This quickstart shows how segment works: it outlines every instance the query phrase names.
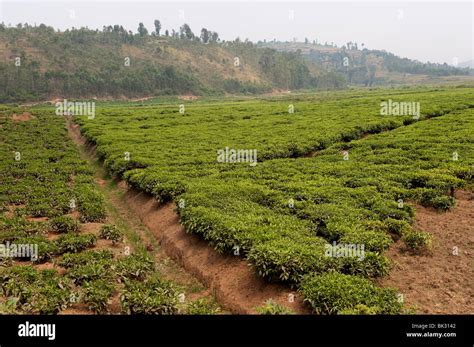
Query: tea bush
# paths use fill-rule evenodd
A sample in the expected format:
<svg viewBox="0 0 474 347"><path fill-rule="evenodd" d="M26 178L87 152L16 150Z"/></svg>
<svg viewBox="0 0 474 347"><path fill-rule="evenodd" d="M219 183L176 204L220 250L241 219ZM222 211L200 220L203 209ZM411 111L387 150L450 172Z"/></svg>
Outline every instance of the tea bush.
<svg viewBox="0 0 474 347"><path fill-rule="evenodd" d="M114 292L114 288L111 282L103 279L99 279L92 281L88 281L83 285L84 292L82 301L93 311L97 313L102 313L107 312L108 302Z"/></svg>
<svg viewBox="0 0 474 347"><path fill-rule="evenodd" d="M79 224L76 220L71 217L67 216L59 216L61 217L57 217L53 218L49 221L51 229L55 232L59 233L63 233L78 232L79 230Z"/></svg>
<svg viewBox="0 0 474 347"><path fill-rule="evenodd" d="M287 308L275 302L271 299L270 299L265 302L265 305L256 308L257 313L258 313L262 315L283 315L294 314L294 312L293 312Z"/></svg>
<svg viewBox="0 0 474 347"><path fill-rule="evenodd" d="M65 268L70 268L85 265L102 261L109 261L113 259L113 253L108 250L102 250L98 251L94 250L88 250L78 253L68 253L64 254L62 258L59 262L59 265Z"/></svg>
<svg viewBox="0 0 474 347"><path fill-rule="evenodd" d="M120 242L123 240L123 234L116 226L107 224L102 226L99 233L99 237L103 239L110 240L111 240L113 244Z"/></svg>
<svg viewBox="0 0 474 347"><path fill-rule="evenodd" d="M214 302L208 299L204 298L200 298L190 303L189 304L186 309L186 314L193 315L213 315L218 314L220 313L220 309L218 305Z"/></svg>
<svg viewBox="0 0 474 347"><path fill-rule="evenodd" d="M129 314L157 314L161 315L174 314L178 312L178 294L174 286L169 282L155 276L142 282L134 280L125 280L125 287L121 295L122 312Z"/></svg>
<svg viewBox="0 0 474 347"><path fill-rule="evenodd" d="M391 289L377 287L367 279L356 276L347 275L334 272L329 272L321 275L307 275L301 280L300 290L304 296L305 302L309 303L315 313L320 314L344 314L356 310L361 310L361 305L367 307L366 311L376 314L397 314L402 312L402 305L399 301L396 292Z"/></svg>
<svg viewBox="0 0 474 347"><path fill-rule="evenodd" d="M67 307L70 303L70 295L71 293L70 284L67 279L61 276L54 270L37 270L30 266L16 266L0 270L0 289L2 294L8 297L16 297L15 305L17 310L25 313L54 314Z"/></svg>
<svg viewBox="0 0 474 347"><path fill-rule="evenodd" d="M122 280L129 279L143 280L154 271L154 261L146 254L132 254L124 257L117 263L116 268L116 273Z"/></svg>
<svg viewBox="0 0 474 347"><path fill-rule="evenodd" d="M407 248L414 252L420 253L425 252L430 250L432 243L432 238L431 234L421 231L412 231L404 235L402 239L405 244Z"/></svg>
<svg viewBox="0 0 474 347"><path fill-rule="evenodd" d="M69 252L74 253L81 251L92 246L96 243L96 236L92 234L62 234L55 242L58 248L58 251L60 254Z"/></svg>

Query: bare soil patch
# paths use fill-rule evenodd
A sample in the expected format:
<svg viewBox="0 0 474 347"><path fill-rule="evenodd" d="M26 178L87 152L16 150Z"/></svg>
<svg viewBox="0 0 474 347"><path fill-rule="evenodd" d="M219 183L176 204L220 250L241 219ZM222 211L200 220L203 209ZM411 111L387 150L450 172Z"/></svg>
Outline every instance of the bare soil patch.
<svg viewBox="0 0 474 347"><path fill-rule="evenodd" d="M31 120L33 118L35 118L28 112L24 112L21 114L16 114L14 113L11 117L11 119L15 122L23 122Z"/></svg>
<svg viewBox="0 0 474 347"><path fill-rule="evenodd" d="M189 101L196 100L200 97L193 95L182 95L178 97L181 100Z"/></svg>
<svg viewBox="0 0 474 347"><path fill-rule="evenodd" d="M441 213L432 209L416 205L416 221L413 229L429 232L433 235L433 247L430 255L417 256L405 251L403 242L398 241L387 251L386 255L391 258L394 266L389 275L380 281L381 285L397 288L404 296L405 302L409 305L415 305L417 313L426 314L474 314L474 306L474 193L465 191L457 191L455 195L457 199L456 207L449 212Z"/></svg>

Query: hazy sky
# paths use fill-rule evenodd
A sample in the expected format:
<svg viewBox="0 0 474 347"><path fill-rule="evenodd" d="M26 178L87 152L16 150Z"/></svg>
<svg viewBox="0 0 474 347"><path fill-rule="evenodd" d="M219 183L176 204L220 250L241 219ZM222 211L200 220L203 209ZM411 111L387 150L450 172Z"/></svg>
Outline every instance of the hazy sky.
<svg viewBox="0 0 474 347"><path fill-rule="evenodd" d="M103 25L121 24L127 29L135 32L139 22L143 22L149 31L153 30L153 19L160 19L163 29L177 29L184 23L188 23L196 34L203 27L218 32L223 39L230 40L238 36L242 39L248 38L253 41L264 40L291 40L296 37L301 42L306 37L311 40L316 39L320 42L333 42L340 45L350 41L362 43L369 49L384 49L401 56L419 60L452 64L456 58L461 62L473 59L473 3L469 1L460 2L426 1L421 2L393 1L353 1L349 2L335 1L307 1L301 2L279 1L189 1L185 2L108 0L104 1L83 1L0 0L0 20L7 24L28 23L45 24L61 29L84 26L101 29Z"/></svg>

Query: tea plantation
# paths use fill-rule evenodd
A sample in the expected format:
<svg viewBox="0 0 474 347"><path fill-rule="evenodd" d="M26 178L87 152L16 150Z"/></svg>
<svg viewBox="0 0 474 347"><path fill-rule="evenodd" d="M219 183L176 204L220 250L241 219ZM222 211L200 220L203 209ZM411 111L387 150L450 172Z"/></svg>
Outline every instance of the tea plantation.
<svg viewBox="0 0 474 347"><path fill-rule="evenodd" d="M407 311L394 289L378 287L373 279L389 274L391 262L384 253L394 241L401 239L413 249L429 246L430 235L414 230L415 203L445 211L455 207L455 189L472 189L474 168L474 89L465 87L418 88L359 90L292 95L280 97L209 99L194 101L126 103L114 102L98 103L95 117L74 116L73 121L80 125L83 136L97 147L97 152L108 172L126 181L129 186L152 195L160 202L175 201L181 222L188 232L198 234L218 251L244 257L258 275L269 281L282 282L298 290L316 314L397 314ZM4 107L0 130L2 147L1 183L2 241L34 238L40 246L41 262L56 257L60 267L68 270L61 280L53 270L40 271L28 266L3 264L0 273L0 286L4 296L31 303L33 312L58 312L69 296L57 293L57 304L43 308L41 295L22 291L15 279L37 278L45 290L55 293L58 283L76 292L98 312L105 310L104 299L121 290L122 310L128 313L177 313L176 298L172 284L161 279L146 256L119 257L85 249L93 245L96 237L79 232L82 224L106 220L102 198L94 187L91 169L79 156L67 134L62 117L55 116L52 107L33 107L35 118L26 122L13 122L6 116L15 110ZM381 103L418 102L420 114L381 115ZM123 242L112 226L106 226L97 236L104 238L116 237L112 248ZM77 203L78 221L66 219L72 213L71 198ZM43 235L63 232L59 238L52 240ZM14 300L8 307L19 311L20 305ZM122 283L119 289L109 286L114 280ZM219 156L223 153L242 153L241 158L231 155ZM31 217L47 217L44 223ZM248 153L255 153L254 160L249 160Z"/></svg>
<svg viewBox="0 0 474 347"><path fill-rule="evenodd" d="M176 201L181 221L189 232L199 234L218 250L244 256L259 274L271 281L284 281L299 288L307 301L317 313L345 313L350 312L395 313L403 311L394 291L375 287L369 279L387 274L391 262L382 254L396 239L412 237L415 211L409 202L415 202L444 211L455 205L454 190L472 184L474 155L474 94L472 88L409 89L337 92L263 99L191 102L184 105L152 104L130 107L115 105L100 108L95 120L76 117L85 137L98 145L98 152L110 172L126 180L130 186L154 195L160 201ZM419 102L420 115L381 115L381 101ZM257 165L247 162L218 162L217 152L226 149L257 150ZM363 258L327 256L331 246L363 245L365 253ZM338 295L346 295L352 286L361 291L339 307Z"/></svg>
<svg viewBox="0 0 474 347"><path fill-rule="evenodd" d="M78 150L68 135L64 118L56 115L49 109L38 110L21 118L15 118L16 114L23 112L19 108L2 106L0 110L0 142L2 146L0 166L0 243L1 247L0 266L0 314L46 314L87 312L92 313L111 313L172 314L185 309L178 299L181 288L160 276L150 255L124 240L123 232L113 225L109 224L103 197L94 184L93 170L88 163L80 158ZM148 288L145 293L142 289L142 285ZM26 251L19 253L20 246Z"/></svg>

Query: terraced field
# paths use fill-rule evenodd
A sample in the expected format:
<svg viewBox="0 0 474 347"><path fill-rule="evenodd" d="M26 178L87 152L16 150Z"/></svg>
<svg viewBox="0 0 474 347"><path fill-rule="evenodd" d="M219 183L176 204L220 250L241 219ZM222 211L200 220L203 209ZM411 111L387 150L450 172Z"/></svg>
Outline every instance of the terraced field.
<svg viewBox="0 0 474 347"><path fill-rule="evenodd" d="M388 274L390 262L382 253L400 237L413 252L429 251L430 235L412 229L415 213L410 203L415 202L444 211L455 206L454 191L460 188L472 189L474 153L474 94L472 88L416 89L357 91L253 100L238 100L222 102L191 102L183 106L148 104L128 107L110 104L99 108L96 118L74 117L85 137L97 145L97 150L109 172L122 178L131 186L151 194L160 202L175 201L181 221L189 232L199 234L219 251L245 257L259 275L271 281L281 281L297 287L315 313L400 313L406 309L395 291L375 286L372 279ZM396 102L419 102L420 116L381 115L381 102L389 100ZM255 152L257 160L236 160L232 156L221 159L226 150ZM339 256L353 251L357 246L358 256Z"/></svg>

